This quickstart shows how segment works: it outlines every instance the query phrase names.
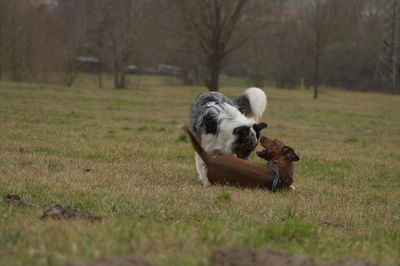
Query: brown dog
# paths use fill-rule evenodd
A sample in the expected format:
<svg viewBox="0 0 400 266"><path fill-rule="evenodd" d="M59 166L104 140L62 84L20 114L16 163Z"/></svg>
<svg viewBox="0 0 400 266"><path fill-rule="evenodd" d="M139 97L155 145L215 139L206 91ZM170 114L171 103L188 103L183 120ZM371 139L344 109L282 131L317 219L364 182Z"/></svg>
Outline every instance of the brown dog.
<svg viewBox="0 0 400 266"><path fill-rule="evenodd" d="M260 143L266 149L256 154L261 158L270 161L267 165L238 158L232 155L224 155L212 157L206 153L190 130L186 126L184 129L190 137L193 147L205 163L207 167L207 177L211 184L226 184L249 188L266 188L274 191L279 188L288 188L292 187L293 180L294 162L300 160L293 149L285 145L282 141L276 140L271 140L265 136L261 138Z"/></svg>

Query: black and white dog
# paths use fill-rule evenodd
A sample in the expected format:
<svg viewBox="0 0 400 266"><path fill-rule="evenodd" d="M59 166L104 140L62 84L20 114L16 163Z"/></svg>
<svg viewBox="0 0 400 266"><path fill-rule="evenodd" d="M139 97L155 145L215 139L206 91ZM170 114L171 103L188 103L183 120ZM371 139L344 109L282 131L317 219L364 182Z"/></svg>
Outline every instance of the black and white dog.
<svg viewBox="0 0 400 266"><path fill-rule="evenodd" d="M261 117L267 105L267 99L265 93L258 88L249 88L235 101L231 100L223 94L216 92L209 92L201 94L193 103L190 110L190 123L192 130L206 152L212 155L231 154L235 154L241 158L248 158L251 153L257 146L261 130L268 126L264 123L257 123ZM199 174L200 181L206 186L210 185L206 175L206 167L200 156L196 153L195 157L196 163L196 168Z"/></svg>

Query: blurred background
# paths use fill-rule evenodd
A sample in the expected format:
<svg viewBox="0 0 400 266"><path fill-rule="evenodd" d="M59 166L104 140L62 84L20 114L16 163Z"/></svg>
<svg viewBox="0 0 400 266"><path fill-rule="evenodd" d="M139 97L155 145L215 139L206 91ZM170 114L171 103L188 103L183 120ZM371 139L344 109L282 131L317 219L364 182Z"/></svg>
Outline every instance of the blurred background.
<svg viewBox="0 0 400 266"><path fill-rule="evenodd" d="M128 85L126 75L163 75L176 77L182 85L205 85L211 90L217 90L225 77L239 77L244 86L251 85L263 87L269 86L291 89L303 88L313 90L315 99L318 95L318 87L322 86L354 90L400 92L398 84L398 33L400 29L398 16L400 1L393 0L209 0L5 0L0 0L0 80L49 83L55 83L69 86L79 81L78 76L86 72L95 80L98 87L104 87L104 77L111 79L113 88L125 88L133 84Z"/></svg>

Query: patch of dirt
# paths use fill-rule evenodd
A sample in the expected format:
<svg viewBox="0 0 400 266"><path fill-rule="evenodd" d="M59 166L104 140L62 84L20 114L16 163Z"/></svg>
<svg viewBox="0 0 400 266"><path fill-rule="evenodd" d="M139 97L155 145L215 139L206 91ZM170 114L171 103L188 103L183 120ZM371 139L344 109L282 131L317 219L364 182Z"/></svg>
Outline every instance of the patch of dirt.
<svg viewBox="0 0 400 266"><path fill-rule="evenodd" d="M182 223L190 222L190 219L182 217L177 218L179 217L165 216L161 216L163 217L160 217L154 220L157 222L169 222L167 221L176 222L184 222Z"/></svg>
<svg viewBox="0 0 400 266"><path fill-rule="evenodd" d="M322 265L325 266L379 266L379 264L370 263L361 261L356 259L344 259L338 261L325 264Z"/></svg>
<svg viewBox="0 0 400 266"><path fill-rule="evenodd" d="M142 259L135 257L131 256L129 257L115 258L111 258L107 259L103 258L99 260L92 262L85 263L81 262L74 263L70 264L66 264L65 266L152 266L153 264Z"/></svg>
<svg viewBox="0 0 400 266"><path fill-rule="evenodd" d="M3 198L3 202L5 202L11 204L15 204L27 206L32 207L39 208L39 206L33 203L28 202L22 199L19 195L15 194L8 194Z"/></svg>
<svg viewBox="0 0 400 266"><path fill-rule="evenodd" d="M259 266L263 265L267 266L269 265L273 266L277 265L284 266L316 266L317 264L313 258L299 255L291 255L284 252L271 250L262 251L258 251L247 247L235 247L231 248L225 249L220 249L215 252L211 258L211 265L220 266L235 266L250 265Z"/></svg>
<svg viewBox="0 0 400 266"><path fill-rule="evenodd" d="M43 214L40 218L41 219L53 218L59 220L83 219L93 222L96 221L101 221L102 218L97 216L93 216L93 215L86 211L81 211L74 209L73 209L68 205L63 206L57 203L52 205L45 210Z"/></svg>
<svg viewBox="0 0 400 266"><path fill-rule="evenodd" d="M245 247L232 247L234 248L219 249L211 256L211 265L216 266L242 266L247 265L262 266L273 266L277 265L284 266L351 266L377 266L378 264L367 263L354 259L347 259L325 264L319 264L312 257L301 255L294 255L281 251L269 250L261 251Z"/></svg>
<svg viewBox="0 0 400 266"><path fill-rule="evenodd" d="M16 194L7 194L3 199L4 202L11 203L19 203L21 200L20 196Z"/></svg>

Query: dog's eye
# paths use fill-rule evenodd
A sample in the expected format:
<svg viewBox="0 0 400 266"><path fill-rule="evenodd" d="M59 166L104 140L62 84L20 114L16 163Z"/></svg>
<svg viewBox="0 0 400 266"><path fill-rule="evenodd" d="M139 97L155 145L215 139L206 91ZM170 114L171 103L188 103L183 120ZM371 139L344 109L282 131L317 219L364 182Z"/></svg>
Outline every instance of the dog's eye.
<svg viewBox="0 0 400 266"><path fill-rule="evenodd" d="M290 147L286 146L282 148L282 153L286 153L289 149L289 148Z"/></svg>

